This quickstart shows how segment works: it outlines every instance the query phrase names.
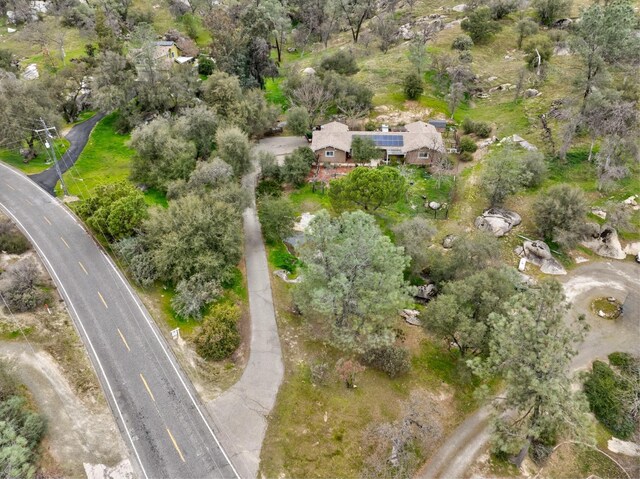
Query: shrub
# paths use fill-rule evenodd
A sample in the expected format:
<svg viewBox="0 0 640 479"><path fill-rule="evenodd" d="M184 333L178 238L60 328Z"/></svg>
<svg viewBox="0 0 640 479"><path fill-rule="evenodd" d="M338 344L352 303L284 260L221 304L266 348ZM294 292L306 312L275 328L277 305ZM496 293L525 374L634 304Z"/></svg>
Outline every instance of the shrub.
<svg viewBox="0 0 640 479"><path fill-rule="evenodd" d="M460 34L462 35L457 36L452 43L452 48L456 50L462 51L469 50L473 47L474 43L470 36L465 34Z"/></svg>
<svg viewBox="0 0 640 479"><path fill-rule="evenodd" d="M329 366L325 361L321 363L317 363L310 366L310 375L312 383L316 385L323 385L327 383L329 376L330 371Z"/></svg>
<svg viewBox="0 0 640 479"><path fill-rule="evenodd" d="M202 55L198 57L198 73L201 75L208 76L212 74L214 70L215 65L212 59L206 56Z"/></svg>
<svg viewBox="0 0 640 479"><path fill-rule="evenodd" d="M370 349L363 354L362 361L367 365L384 372L393 378L406 374L410 369L411 365L409 359L409 353L407 349L396 346L383 346Z"/></svg>
<svg viewBox="0 0 640 479"><path fill-rule="evenodd" d="M306 108L302 106L294 106L287 111L287 125L293 134L301 136L305 134L309 129L311 122L310 116Z"/></svg>
<svg viewBox="0 0 640 479"><path fill-rule="evenodd" d="M461 63L469 64L473 62L473 56L471 52L469 51L463 51L459 54L458 58Z"/></svg>
<svg viewBox="0 0 640 479"><path fill-rule="evenodd" d="M179 281L176 287L176 294L171 300L171 306L177 315L183 318L191 318L200 319L202 316L202 311L205 306L219 296L221 292L219 284L217 281L210 279L201 274L196 274L187 279Z"/></svg>
<svg viewBox="0 0 640 479"><path fill-rule="evenodd" d="M403 87L405 95L409 100L415 100L421 96L424 90L423 82L420 76L416 73L410 73L403 79Z"/></svg>
<svg viewBox="0 0 640 479"><path fill-rule="evenodd" d="M492 19L492 13L489 7L481 6L470 13L466 19L462 21L461 26L462 30L468 33L475 44L486 43L501 29L500 24Z"/></svg>
<svg viewBox="0 0 640 479"><path fill-rule="evenodd" d="M469 152L468 152L464 151L466 152L461 152L459 155L459 160L463 162L468 162L473 161L473 155Z"/></svg>
<svg viewBox="0 0 640 479"><path fill-rule="evenodd" d="M277 197L282 195L282 186L279 181L273 180L262 180L258 185L256 189L256 196L260 197L263 196L270 196Z"/></svg>
<svg viewBox="0 0 640 479"><path fill-rule="evenodd" d="M591 373L587 373L584 389L591 409L600 422L606 426L616 436L622 439L627 439L633 434L636 425L628 405L623 399L629 387L624 378L605 363L600 361L594 361Z"/></svg>
<svg viewBox="0 0 640 479"><path fill-rule="evenodd" d="M0 277L0 291L7 306L12 312L21 312L30 311L42 305L46 300L46 296L39 288L37 284L40 278L40 272L36 263L32 258L20 260L20 261L9 266L5 272Z"/></svg>
<svg viewBox="0 0 640 479"><path fill-rule="evenodd" d="M201 327L200 327L194 340L197 353L204 358L218 361L229 357L237 348L240 344L240 336L237 327L237 323L240 317L240 312L237 306L228 304L219 304L214 306L205 318Z"/></svg>
<svg viewBox="0 0 640 479"><path fill-rule="evenodd" d="M284 164L281 170L284 181L299 187L305 184L308 175L311 170L312 163L315 161L315 153L308 147L298 147L292 154L285 156Z"/></svg>
<svg viewBox="0 0 640 479"><path fill-rule="evenodd" d="M0 219L0 251L3 251L9 254L21 254L25 252L30 248L30 244L28 241L8 219Z"/></svg>
<svg viewBox="0 0 640 479"><path fill-rule="evenodd" d="M499 20L505 17L510 13L518 10L520 4L518 0L493 0L490 5L491 15L494 20Z"/></svg>
<svg viewBox="0 0 640 479"><path fill-rule="evenodd" d="M262 227L262 231L266 241L272 244L288 237L292 234L295 221L295 211L292 203L288 198L278 197L262 197L258 205L258 215Z"/></svg>
<svg viewBox="0 0 640 479"><path fill-rule="evenodd" d="M492 129L488 123L484 122L475 122L469 118L465 118L462 124L463 133L468 134L474 133L478 136L482 138L487 138L490 136Z"/></svg>
<svg viewBox="0 0 640 479"><path fill-rule="evenodd" d="M320 68L323 70L330 70L345 75L352 75L358 72L359 69L352 53L345 50L341 50L331 55L326 57L321 61Z"/></svg>
<svg viewBox="0 0 640 479"><path fill-rule="evenodd" d="M477 150L477 146L473 139L467 136L463 136L460 140L460 143L459 148L461 152L468 152L472 153L476 151Z"/></svg>
<svg viewBox="0 0 640 479"><path fill-rule="evenodd" d="M611 365L619 368L623 373L631 375L637 375L640 367L640 361L636 358L630 354L621 352L614 352L608 356Z"/></svg>

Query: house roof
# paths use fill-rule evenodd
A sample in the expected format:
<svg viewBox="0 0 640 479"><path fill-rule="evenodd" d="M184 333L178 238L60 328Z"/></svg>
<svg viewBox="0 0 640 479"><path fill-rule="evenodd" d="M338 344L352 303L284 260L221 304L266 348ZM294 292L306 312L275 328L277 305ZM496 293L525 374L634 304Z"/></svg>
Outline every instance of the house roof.
<svg viewBox="0 0 640 479"><path fill-rule="evenodd" d="M338 122L332 122L322 126L321 130L314 132L311 147L315 151L329 147L335 148L344 151L350 151L353 136L371 137L378 147L403 154L416 150L427 148L442 152L446 152L442 137L433 125L419 121L405 125L405 132L389 132L349 131L348 126Z"/></svg>
<svg viewBox="0 0 640 479"><path fill-rule="evenodd" d="M159 46L168 47L175 45L175 42L171 41L156 41L155 44L155 46Z"/></svg>

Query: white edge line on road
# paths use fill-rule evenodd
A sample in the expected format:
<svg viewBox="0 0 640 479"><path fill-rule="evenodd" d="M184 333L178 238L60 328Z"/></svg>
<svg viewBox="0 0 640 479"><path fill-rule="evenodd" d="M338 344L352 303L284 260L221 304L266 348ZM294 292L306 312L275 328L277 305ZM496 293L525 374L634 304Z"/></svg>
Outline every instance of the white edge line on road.
<svg viewBox="0 0 640 479"><path fill-rule="evenodd" d="M173 359L165 347L152 324L148 313L141 305L138 299L121 273L110 258L103 249L100 250L108 263L114 270L127 289L133 300L142 314L155 337L165 354L188 395L220 450L237 478L241 478L215 434L203 414L200 408L183 379L175 364Z"/></svg>
<svg viewBox="0 0 640 479"><path fill-rule="evenodd" d="M103 377L106 383L121 420L137 459L145 478L149 477L146 472L132 438L116 399L113 391L100 360L94 347L79 316L64 287L48 259L28 231L22 224L11 212L5 205L0 202L0 206L7 212L20 227L24 233L28 236L31 242L37 250L39 254L46 264L45 265L49 271L55 278L58 284L61 289L66 300L69 304L76 318L82 329L97 362Z"/></svg>
<svg viewBox="0 0 640 479"><path fill-rule="evenodd" d="M236 478L240 479L240 476L225 451L209 424L192 394L183 379L173 359L165 347L152 324L148 313L141 305L138 299L132 290L128 282L122 275L111 259L100 246L99 248L108 264L112 267L128 291L138 308L145 318L147 323L166 356L184 388L210 433L232 470ZM1 202L0 204L21 227L30 239L48 265L52 274L56 277L84 332L94 353L114 401L115 404L144 475L148 479L148 477L144 468L127 427L110 385L107 379L99 359L82 323L63 286L53 268L25 228ZM64 204L55 197L52 197L53 203L58 206L86 233L85 229L74 214L66 208ZM47 196L51 196L36 183L23 174L6 165L2 165L17 176L29 182L42 190Z"/></svg>

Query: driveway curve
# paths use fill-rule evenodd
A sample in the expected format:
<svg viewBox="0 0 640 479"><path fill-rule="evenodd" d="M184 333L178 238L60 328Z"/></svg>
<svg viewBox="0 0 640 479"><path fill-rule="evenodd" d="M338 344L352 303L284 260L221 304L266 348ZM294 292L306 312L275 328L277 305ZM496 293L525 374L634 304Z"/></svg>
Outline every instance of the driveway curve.
<svg viewBox="0 0 640 479"><path fill-rule="evenodd" d="M587 335L571 365L572 370L587 368L595 359L605 359L608 354L619 351L640 355L640 265L629 262L617 262L595 262L580 266L561 279L568 301L573 304L568 317L575 318L581 314L585 314L591 327ZM460 479L465 477L491 436L491 406L483 406L459 425L440 448L415 476L418 479ZM600 320L590 310L591 301L596 298L612 296L623 303L623 316L616 321Z"/></svg>
<svg viewBox="0 0 640 479"><path fill-rule="evenodd" d="M251 334L249 360L241 378L237 383L208 405L208 409L222 432L221 441L242 478L255 478L258 474L262 444L266 433L268 416L274 407L278 391L283 379L284 369L272 295L271 278L255 202L255 188L258 175L258 166L254 164L255 170L243 179L243 184L252 194L252 204L243 214L245 241L245 257L251 321ZM255 149L272 152L278 158L282 158L299 146L304 146L308 143L302 137L274 137L261 140Z"/></svg>
<svg viewBox="0 0 640 479"><path fill-rule="evenodd" d="M63 156L59 159L58 163L62 173L65 173L77 160L87 143L93 129L96 125L105 115L105 113L98 113L89 119L72 127L65 137L70 142L70 146ZM30 178L43 188L46 191L53 195L57 183L59 179L54 165L46 170L36 174L30 175Z"/></svg>

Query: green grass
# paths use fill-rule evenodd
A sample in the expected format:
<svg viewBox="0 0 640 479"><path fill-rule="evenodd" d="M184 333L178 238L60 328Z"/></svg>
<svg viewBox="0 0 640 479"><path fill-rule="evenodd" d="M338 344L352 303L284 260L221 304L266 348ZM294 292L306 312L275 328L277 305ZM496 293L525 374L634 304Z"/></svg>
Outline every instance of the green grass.
<svg viewBox="0 0 640 479"><path fill-rule="evenodd" d="M268 102L269 102L280 107L283 112L288 108L289 103L286 97L280 88L280 84L284 78L275 78L273 79L267 79L265 86L265 96Z"/></svg>
<svg viewBox="0 0 640 479"><path fill-rule="evenodd" d="M0 149L0 160L22 171L27 174L35 174L43 171L51 167L53 163L47 163L48 157L44 147L38 142L36 148L37 153L36 157L27 163L24 162L24 159L17 149L8 150L6 149ZM69 142L65 139L60 139L55 141L56 149L58 155L63 155L69 146Z"/></svg>
<svg viewBox="0 0 640 479"><path fill-rule="evenodd" d="M331 205L330 200L327 194L322 192L318 189L314 192L311 185L307 184L301 188L293 191L289 194L289 198L293 204L298 214L305 212L312 212L322 208L327 209L331 209Z"/></svg>
<svg viewBox="0 0 640 479"><path fill-rule="evenodd" d="M130 174L130 164L134 151L126 145L130 136L117 133L115 127L118 117L118 113L112 113L101 120L95 127L87 144L77 161L74 168L64 174L64 178L71 194L82 198L93 193L97 185L127 180Z"/></svg>
<svg viewBox="0 0 640 479"><path fill-rule="evenodd" d="M287 271L290 273L295 273L297 269L300 265L300 261L295 256L291 255L284 244L281 241L279 244L268 246L268 259L270 264L272 265L274 269L282 269Z"/></svg>

